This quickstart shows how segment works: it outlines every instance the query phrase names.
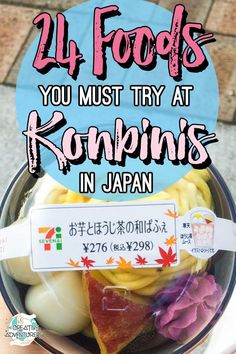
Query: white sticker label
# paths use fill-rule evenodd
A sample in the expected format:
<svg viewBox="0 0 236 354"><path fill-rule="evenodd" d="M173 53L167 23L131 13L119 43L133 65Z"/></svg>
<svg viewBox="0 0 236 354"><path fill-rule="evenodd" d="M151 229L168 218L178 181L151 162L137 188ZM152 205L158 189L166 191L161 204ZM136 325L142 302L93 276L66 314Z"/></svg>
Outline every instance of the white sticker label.
<svg viewBox="0 0 236 354"><path fill-rule="evenodd" d="M214 255L219 250L236 251L236 225L230 220L219 218L210 210L205 208L194 208L183 216L177 219L177 236L180 249L184 249L197 258L207 259Z"/></svg>
<svg viewBox="0 0 236 354"><path fill-rule="evenodd" d="M168 267L176 266L179 262L179 248L177 244L176 229L177 224L176 220L177 210L175 202L168 202L146 203L117 203L70 205L55 205L31 209L31 266L34 271L71 270L78 269L78 270L110 268L111 269L119 268Z"/></svg>
<svg viewBox="0 0 236 354"><path fill-rule="evenodd" d="M49 205L31 209L30 218L0 230L0 260L26 256L30 256L32 270L37 271L101 269L129 268L160 267L174 267L180 263L180 251L185 250L196 258L209 259L219 250L232 251L236 252L236 225L233 221L219 218L210 209L200 208L192 209L183 216L178 216L176 205L174 201L158 201L145 203L105 203L93 204Z"/></svg>
<svg viewBox="0 0 236 354"><path fill-rule="evenodd" d="M29 223L28 220L26 220L16 223L14 223L10 226L7 227L0 230L0 260L15 258L24 256L29 255L30 251Z"/></svg>

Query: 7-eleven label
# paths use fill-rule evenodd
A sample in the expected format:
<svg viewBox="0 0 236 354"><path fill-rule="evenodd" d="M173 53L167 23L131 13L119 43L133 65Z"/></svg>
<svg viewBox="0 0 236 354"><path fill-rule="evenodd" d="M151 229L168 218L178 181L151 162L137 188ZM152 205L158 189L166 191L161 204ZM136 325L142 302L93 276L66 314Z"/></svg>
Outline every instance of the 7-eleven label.
<svg viewBox="0 0 236 354"><path fill-rule="evenodd" d="M176 234L176 227L177 211L175 202L168 202L140 203L119 203L56 205L44 206L32 209L30 218L31 228L31 266L34 271L40 271L86 269L101 269L157 267L172 267L177 265L179 261L179 252Z"/></svg>
<svg viewBox="0 0 236 354"><path fill-rule="evenodd" d="M61 227L56 226L58 227L54 228L56 227L41 227L38 229L38 233L44 237L38 241L42 244L44 244L44 250L47 251L51 251L53 246L55 246L57 251L61 251L62 249L62 240Z"/></svg>

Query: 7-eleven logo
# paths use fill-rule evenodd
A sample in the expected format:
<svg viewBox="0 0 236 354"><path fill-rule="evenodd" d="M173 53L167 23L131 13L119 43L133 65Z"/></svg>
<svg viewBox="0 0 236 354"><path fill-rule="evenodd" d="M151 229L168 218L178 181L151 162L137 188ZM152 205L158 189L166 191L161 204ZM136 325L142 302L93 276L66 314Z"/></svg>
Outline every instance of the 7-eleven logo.
<svg viewBox="0 0 236 354"><path fill-rule="evenodd" d="M44 251L51 251L51 245L54 244L56 245L56 250L58 251L62 250L62 238L61 227L55 227L57 228L51 227L42 227L38 229L39 234L43 234L45 235L44 239L39 240L39 242L44 244Z"/></svg>

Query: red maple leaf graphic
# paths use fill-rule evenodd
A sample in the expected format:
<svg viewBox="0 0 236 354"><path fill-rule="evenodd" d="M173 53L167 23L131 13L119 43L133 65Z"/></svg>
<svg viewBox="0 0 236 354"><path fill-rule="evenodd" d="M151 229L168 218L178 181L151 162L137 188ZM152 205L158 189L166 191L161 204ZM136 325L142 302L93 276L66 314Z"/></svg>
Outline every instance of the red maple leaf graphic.
<svg viewBox="0 0 236 354"><path fill-rule="evenodd" d="M172 249L170 246L167 253L163 248L159 247L159 251L162 258L154 261L163 266L161 267L170 267L173 262L174 264L177 260L176 259L176 253L173 253Z"/></svg>
<svg viewBox="0 0 236 354"><path fill-rule="evenodd" d="M135 259L136 260L136 264L143 265L149 264L148 263L145 257L144 258L138 255Z"/></svg>
<svg viewBox="0 0 236 354"><path fill-rule="evenodd" d="M81 257L81 261L86 268L89 269L91 267L93 267L93 263L95 263L95 261L90 259L89 260L87 256L85 257Z"/></svg>

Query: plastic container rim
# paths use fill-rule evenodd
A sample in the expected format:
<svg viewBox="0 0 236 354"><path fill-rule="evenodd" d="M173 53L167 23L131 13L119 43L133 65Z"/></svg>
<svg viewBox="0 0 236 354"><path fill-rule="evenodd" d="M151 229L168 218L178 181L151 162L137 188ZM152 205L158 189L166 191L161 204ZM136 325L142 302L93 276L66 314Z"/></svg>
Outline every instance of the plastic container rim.
<svg viewBox="0 0 236 354"><path fill-rule="evenodd" d="M190 342L183 345L181 349L176 349L172 354L182 354L187 352L191 349L195 348L209 333L223 313L231 297L235 287L236 283L236 257L234 257L234 260L232 276L227 291L218 311L216 313L209 324L194 338ZM221 175L217 169L212 165L207 168L213 173L213 174L219 184L222 188L224 194L228 202L230 213L231 211L232 219L236 223L236 207L232 196L226 183ZM7 199L13 187L18 179L27 168L27 162L22 165L22 166L18 171L9 184L2 198L0 205L0 219ZM12 303L5 287L0 272L0 291L5 302L8 308L13 316L18 313L15 307ZM36 338L35 342L47 350L54 354L62 353L56 349L40 338Z"/></svg>

